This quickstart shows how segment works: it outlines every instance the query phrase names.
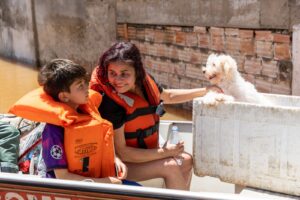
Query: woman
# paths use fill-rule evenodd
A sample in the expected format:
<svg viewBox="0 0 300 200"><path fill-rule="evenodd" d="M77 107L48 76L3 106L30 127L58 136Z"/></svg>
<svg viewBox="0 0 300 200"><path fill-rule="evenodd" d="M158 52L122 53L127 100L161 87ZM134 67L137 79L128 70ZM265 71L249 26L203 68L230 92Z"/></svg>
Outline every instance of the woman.
<svg viewBox="0 0 300 200"><path fill-rule="evenodd" d="M184 152L184 143L180 142L176 145L172 144L168 144L164 147L158 147L158 137L159 115L161 111L161 102L168 104L180 103L192 100L193 98L205 95L208 90L207 88L189 89L163 89L146 73L141 60L140 52L134 44L127 42L117 42L100 57L98 67L94 70L90 84L91 88L103 94L102 102L99 108L102 117L112 122L114 127L115 135L115 146L117 154L126 164L128 168L128 179L138 181L142 181L154 178L164 178L165 182L166 188L175 189L189 190L191 178L192 166L192 156ZM180 166L173 157L182 157L182 163Z"/></svg>

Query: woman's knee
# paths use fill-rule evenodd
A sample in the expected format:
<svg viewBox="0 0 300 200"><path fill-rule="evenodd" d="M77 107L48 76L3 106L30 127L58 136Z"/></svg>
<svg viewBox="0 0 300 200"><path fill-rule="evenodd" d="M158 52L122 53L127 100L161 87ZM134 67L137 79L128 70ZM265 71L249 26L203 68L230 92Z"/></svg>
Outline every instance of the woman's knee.
<svg viewBox="0 0 300 200"><path fill-rule="evenodd" d="M189 154L185 152L182 154L183 160L183 165L184 171L188 171L192 170L193 166L193 159L192 155Z"/></svg>

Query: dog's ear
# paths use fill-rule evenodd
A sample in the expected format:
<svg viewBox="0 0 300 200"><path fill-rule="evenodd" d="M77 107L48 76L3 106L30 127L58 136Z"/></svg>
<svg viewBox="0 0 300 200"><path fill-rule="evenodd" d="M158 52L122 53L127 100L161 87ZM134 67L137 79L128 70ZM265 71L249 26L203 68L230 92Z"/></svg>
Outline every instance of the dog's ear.
<svg viewBox="0 0 300 200"><path fill-rule="evenodd" d="M221 65L223 69L224 75L225 73L225 78L228 80L232 79L232 76L233 78L235 72L237 69L236 63L234 59L232 57L228 56L224 56L221 62Z"/></svg>
<svg viewBox="0 0 300 200"><path fill-rule="evenodd" d="M221 67L222 65L223 71L225 76L224 77L225 79L230 80L232 77L232 71L233 71L232 67L228 61L226 60L225 60L221 62Z"/></svg>

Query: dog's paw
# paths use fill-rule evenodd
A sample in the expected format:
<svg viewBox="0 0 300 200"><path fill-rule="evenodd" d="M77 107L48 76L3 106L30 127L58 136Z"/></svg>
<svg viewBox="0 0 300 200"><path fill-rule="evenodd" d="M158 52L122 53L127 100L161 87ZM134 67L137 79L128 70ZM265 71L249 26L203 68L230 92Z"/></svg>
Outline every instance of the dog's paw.
<svg viewBox="0 0 300 200"><path fill-rule="evenodd" d="M208 93L203 97L202 98L202 103L206 105L212 106L216 106L221 102L229 102L234 101L234 98L232 96L226 95L222 93L208 92L210 93Z"/></svg>
<svg viewBox="0 0 300 200"><path fill-rule="evenodd" d="M220 102L230 102L234 101L234 97L232 96L221 93L218 93L216 96L216 100Z"/></svg>

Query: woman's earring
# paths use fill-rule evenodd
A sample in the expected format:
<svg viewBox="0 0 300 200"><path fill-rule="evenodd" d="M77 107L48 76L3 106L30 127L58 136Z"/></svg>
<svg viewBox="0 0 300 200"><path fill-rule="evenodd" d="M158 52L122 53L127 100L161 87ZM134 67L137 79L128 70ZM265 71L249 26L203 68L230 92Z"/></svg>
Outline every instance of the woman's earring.
<svg viewBox="0 0 300 200"><path fill-rule="evenodd" d="M68 98L64 98L64 102L66 103L70 100Z"/></svg>

